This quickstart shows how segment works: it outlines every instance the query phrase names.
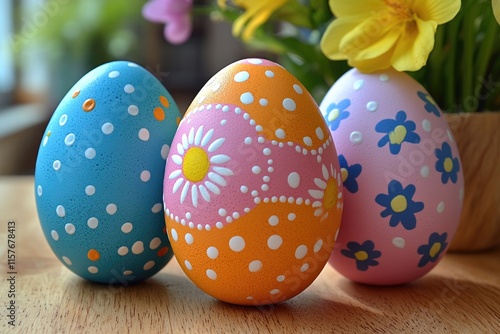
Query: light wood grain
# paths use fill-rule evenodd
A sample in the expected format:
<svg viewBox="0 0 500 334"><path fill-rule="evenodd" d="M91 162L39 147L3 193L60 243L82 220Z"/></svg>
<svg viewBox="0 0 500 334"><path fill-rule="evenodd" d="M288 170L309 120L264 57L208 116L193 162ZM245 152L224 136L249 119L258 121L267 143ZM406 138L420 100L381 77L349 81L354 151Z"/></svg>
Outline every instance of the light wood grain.
<svg viewBox="0 0 500 334"><path fill-rule="evenodd" d="M43 236L36 213L33 192L33 179L29 177L0 177L0 238L1 252L0 271L2 278L0 293L1 306L0 333L6 333L10 328L6 319L7 286L4 282L6 267L6 225L9 220L16 220L17 236L17 308L16 331L23 333L274 333L500 333L500 250L474 254L448 254L432 272L414 283L396 287L373 287L352 283L327 266L313 284L298 296L282 304L263 307L241 307L220 302L205 294L189 281L174 259L160 273L145 282L121 288L84 281L62 266L53 254Z"/></svg>
<svg viewBox="0 0 500 334"><path fill-rule="evenodd" d="M461 218L456 234L450 246L450 250L462 252L484 250L500 246L500 130L500 112L480 113L445 114L447 121L454 136L460 153L464 176L465 193Z"/></svg>

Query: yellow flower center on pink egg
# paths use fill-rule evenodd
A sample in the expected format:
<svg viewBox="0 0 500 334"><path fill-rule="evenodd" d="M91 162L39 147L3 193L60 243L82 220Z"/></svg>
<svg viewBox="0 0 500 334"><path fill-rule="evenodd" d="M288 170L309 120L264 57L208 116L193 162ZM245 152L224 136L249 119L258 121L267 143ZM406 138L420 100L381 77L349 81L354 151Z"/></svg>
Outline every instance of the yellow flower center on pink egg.
<svg viewBox="0 0 500 334"><path fill-rule="evenodd" d="M328 117L328 121L331 122L335 120L339 117L340 113L340 110L337 108L334 109L329 113Z"/></svg>
<svg viewBox="0 0 500 334"><path fill-rule="evenodd" d="M390 204L393 211L397 213L399 213L405 211L407 208L407 201L404 195L397 195L392 199Z"/></svg>
<svg viewBox="0 0 500 334"><path fill-rule="evenodd" d="M447 157L446 159L445 157L444 163L443 163L445 171L449 173L450 172L453 170L453 162L451 158Z"/></svg>
<svg viewBox="0 0 500 334"><path fill-rule="evenodd" d="M348 173L349 174L347 169L343 168L341 168L342 183L343 181L344 183L347 179L348 177Z"/></svg>
<svg viewBox="0 0 500 334"><path fill-rule="evenodd" d="M438 242L433 244L430 250L429 254L433 259L436 256L441 249L442 246L440 242L439 244Z"/></svg>
<svg viewBox="0 0 500 334"><path fill-rule="evenodd" d="M204 179L204 178L208 172L210 166L210 162L207 153L202 149L198 147L191 147L186 153L183 160L182 169L184 175L189 181L194 182L198 182Z"/></svg>
<svg viewBox="0 0 500 334"><path fill-rule="evenodd" d="M429 95L426 95L426 98L428 102L434 105L437 105L436 101Z"/></svg>
<svg viewBox="0 0 500 334"><path fill-rule="evenodd" d="M355 258L359 261L363 261L368 259L368 253L364 251L359 251L354 254Z"/></svg>
<svg viewBox="0 0 500 334"><path fill-rule="evenodd" d="M328 211L334 208L335 204L336 205L338 193L338 189L336 181L334 178L330 178L327 182L327 184L326 188L324 192L323 205Z"/></svg>
<svg viewBox="0 0 500 334"><path fill-rule="evenodd" d="M406 136L407 132L406 128L404 126L400 125L399 125L395 127L394 131L390 132L389 135L389 139L391 144L401 144L404 140Z"/></svg>

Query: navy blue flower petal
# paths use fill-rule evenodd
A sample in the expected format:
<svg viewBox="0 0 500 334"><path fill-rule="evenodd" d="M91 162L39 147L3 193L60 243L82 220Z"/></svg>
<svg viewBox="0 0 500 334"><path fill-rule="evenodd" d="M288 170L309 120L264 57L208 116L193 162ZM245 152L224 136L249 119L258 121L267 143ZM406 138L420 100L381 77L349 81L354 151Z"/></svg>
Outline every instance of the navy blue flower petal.
<svg viewBox="0 0 500 334"><path fill-rule="evenodd" d="M375 250L375 246L372 240L367 240L361 244L353 241L347 243L347 249L342 249L341 254L356 261L356 266L358 270L363 271L368 270L370 266L375 266L379 264L379 262L375 260L381 256L381 251Z"/></svg>
<svg viewBox="0 0 500 334"><path fill-rule="evenodd" d="M363 167L359 164L354 164L349 167L347 160L343 155L339 155L339 161L341 170L343 185L349 192L354 193L358 192L358 183L356 179L361 173Z"/></svg>
<svg viewBox="0 0 500 334"><path fill-rule="evenodd" d="M337 103L331 103L327 108L326 115L324 115L327 122L328 127L333 131L337 130L339 126L341 121L349 117L350 112L346 110L351 104L351 102L349 99L345 99Z"/></svg>
<svg viewBox="0 0 500 334"><path fill-rule="evenodd" d="M429 263L432 262L432 263L437 261L442 253L443 253L448 245L446 241L447 237L447 233L440 234L436 233L432 233L429 238L428 244L425 244L418 247L417 252L422 255L417 267L423 267Z"/></svg>
<svg viewBox="0 0 500 334"><path fill-rule="evenodd" d="M413 121L407 120L407 116L405 112L401 110L396 115L396 119L385 119L376 124L375 129L377 132L386 134L378 141L378 147L383 147L388 144L391 154L395 155L399 154L401 147L404 142L415 144L420 143L420 136L415 131L416 125Z"/></svg>
<svg viewBox="0 0 500 334"><path fill-rule="evenodd" d="M441 115L438 108L436 103L432 97L428 94L425 93L421 91L418 91L417 94L421 100L425 102L425 103L424 107L426 111L435 115L438 117L441 117Z"/></svg>
<svg viewBox="0 0 500 334"><path fill-rule="evenodd" d="M452 183L456 183L458 179L458 173L460 170L460 163L458 157L453 157L452 152L450 145L446 141L442 145L441 149L437 148L435 151L435 155L437 159L435 166L436 170L441 173L441 180L443 184L447 184L450 179Z"/></svg>
<svg viewBox="0 0 500 334"><path fill-rule="evenodd" d="M413 230L416 226L417 221L415 214L423 210L424 206L424 202L415 202L413 199L416 189L415 185L411 184L404 188L400 182L396 180L392 180L388 186L388 194L378 194L375 199L376 203L384 207L384 210L379 214L384 218L390 216L389 225L394 228L400 224L407 230Z"/></svg>

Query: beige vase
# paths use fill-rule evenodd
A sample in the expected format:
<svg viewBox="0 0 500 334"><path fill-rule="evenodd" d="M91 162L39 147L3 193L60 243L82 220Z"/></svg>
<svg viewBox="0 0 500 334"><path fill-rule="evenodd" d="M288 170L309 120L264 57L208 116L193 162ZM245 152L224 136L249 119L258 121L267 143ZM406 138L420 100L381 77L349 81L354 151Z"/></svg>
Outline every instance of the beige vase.
<svg viewBox="0 0 500 334"><path fill-rule="evenodd" d="M446 114L447 120L456 140L460 154L464 174L465 192L462 215L458 229L448 251L465 252L478 251L490 249L500 245L500 112L494 113L488 113Z"/></svg>

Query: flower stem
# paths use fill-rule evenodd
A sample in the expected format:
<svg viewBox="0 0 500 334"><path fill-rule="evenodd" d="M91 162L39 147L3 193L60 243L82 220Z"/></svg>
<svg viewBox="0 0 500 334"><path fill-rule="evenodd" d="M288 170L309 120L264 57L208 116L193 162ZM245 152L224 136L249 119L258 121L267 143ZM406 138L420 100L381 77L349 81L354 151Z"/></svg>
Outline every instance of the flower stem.
<svg viewBox="0 0 500 334"><path fill-rule="evenodd" d="M474 26L477 15L481 8L475 1L467 1L464 9L466 14L464 18L462 31L464 40L462 64L462 71L463 75L462 80L462 100L461 102L463 111L472 112L474 107L465 105L465 100L473 96L474 65L475 33L476 30Z"/></svg>
<svg viewBox="0 0 500 334"><path fill-rule="evenodd" d="M442 80L443 72L443 62L444 56L443 52L444 44L443 46L444 38L444 27L438 27L436 34L435 41L434 49L430 55L429 59L430 75L430 80L429 87L432 91L439 92L441 96L434 96L435 99L442 100L443 95L440 89Z"/></svg>
<svg viewBox="0 0 500 334"><path fill-rule="evenodd" d="M463 7L455 18L450 22L443 26L446 31L447 39L449 42L448 51L448 57L444 66L444 73L447 78L441 78L444 82L445 89L444 96L444 109L449 112L456 112L456 96L457 84L455 78L455 72L457 71L456 60L457 51L459 47L458 41L459 31L464 14Z"/></svg>
<svg viewBox="0 0 500 334"><path fill-rule="evenodd" d="M289 1L276 12L276 19L287 22L296 26L297 27L310 28L314 28L309 17L310 7L296 1Z"/></svg>
<svg viewBox="0 0 500 334"><path fill-rule="evenodd" d="M496 59L493 57L495 44L499 42L496 39L499 28L499 26L494 17L492 11L487 11L484 18L485 32L477 57L476 62L476 66L477 82L476 91L480 91L485 80L486 71L491 64Z"/></svg>
<svg viewBox="0 0 500 334"><path fill-rule="evenodd" d="M209 15L216 10L217 10L217 7L213 5L195 5L197 6L193 6L191 11L194 16L204 16Z"/></svg>

